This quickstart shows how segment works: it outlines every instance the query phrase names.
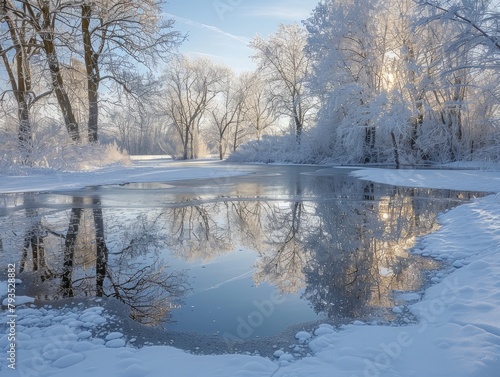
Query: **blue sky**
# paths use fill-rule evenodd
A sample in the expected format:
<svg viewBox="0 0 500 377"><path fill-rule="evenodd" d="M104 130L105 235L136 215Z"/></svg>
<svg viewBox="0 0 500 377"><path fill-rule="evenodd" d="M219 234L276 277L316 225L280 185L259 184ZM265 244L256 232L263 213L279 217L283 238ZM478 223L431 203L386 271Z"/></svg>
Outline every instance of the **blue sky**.
<svg viewBox="0 0 500 377"><path fill-rule="evenodd" d="M276 31L280 23L287 23L300 22L309 16L319 0L190 0L168 0L165 10L166 16L176 20L175 29L190 35L180 48L180 52L192 56L205 56L232 67L238 72L252 70L256 67L250 58L252 51L247 45L249 41L257 34L266 37Z"/></svg>

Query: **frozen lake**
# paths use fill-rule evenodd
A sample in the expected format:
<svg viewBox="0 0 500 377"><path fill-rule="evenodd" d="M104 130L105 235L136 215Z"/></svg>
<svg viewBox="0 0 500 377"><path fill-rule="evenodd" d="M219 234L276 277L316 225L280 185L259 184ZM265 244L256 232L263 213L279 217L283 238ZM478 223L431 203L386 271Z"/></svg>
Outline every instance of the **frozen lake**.
<svg viewBox="0 0 500 377"><path fill-rule="evenodd" d="M127 305L136 321L149 325L162 325L169 332L190 332L241 340L275 335L294 325L313 323L346 323L354 320L388 322L399 322L401 313L394 309L402 300L400 292L415 292L411 299L418 298L421 291L439 271L440 263L434 259L409 253L410 249L418 246L417 238L435 231L438 226L436 215L481 194L447 190L411 189L367 182L348 176L350 170L307 166L228 165L227 170L246 170L251 174L222 178L208 178L162 183L140 183L92 187L63 192L0 194L0 233L2 258L15 256L20 270L19 278L30 282L27 293L45 303L67 297L115 297Z"/></svg>

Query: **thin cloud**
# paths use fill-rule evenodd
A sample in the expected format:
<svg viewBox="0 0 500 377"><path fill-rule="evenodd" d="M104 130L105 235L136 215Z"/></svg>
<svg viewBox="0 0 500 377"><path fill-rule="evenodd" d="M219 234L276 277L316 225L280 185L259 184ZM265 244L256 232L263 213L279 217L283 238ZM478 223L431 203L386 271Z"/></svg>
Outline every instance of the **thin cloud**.
<svg viewBox="0 0 500 377"><path fill-rule="evenodd" d="M185 54L190 55L205 57L212 59L223 59L224 57L220 55L218 55L207 53L195 51L189 51Z"/></svg>
<svg viewBox="0 0 500 377"><path fill-rule="evenodd" d="M309 17L311 13L313 6L305 8L298 6L293 7L287 6L263 6L259 7L245 7L242 11L246 16L264 18L272 18L283 19L293 21L299 21Z"/></svg>
<svg viewBox="0 0 500 377"><path fill-rule="evenodd" d="M202 23L186 18L178 16L168 13L164 13L165 16L176 19L180 22L193 26L210 30L214 32L232 39L242 43L248 45L251 39L246 37L236 35L225 31L221 29L214 26Z"/></svg>

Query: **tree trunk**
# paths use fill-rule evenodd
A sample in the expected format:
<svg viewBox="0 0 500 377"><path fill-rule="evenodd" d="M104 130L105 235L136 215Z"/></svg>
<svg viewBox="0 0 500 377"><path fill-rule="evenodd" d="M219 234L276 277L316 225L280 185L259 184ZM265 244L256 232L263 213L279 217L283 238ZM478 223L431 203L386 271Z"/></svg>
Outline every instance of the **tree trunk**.
<svg viewBox="0 0 500 377"><path fill-rule="evenodd" d="M59 106L61 110L67 131L72 140L79 143L81 140L78 123L72 109L71 103L68 95L64 87L64 83L60 69L60 65L57 54L54 41L54 32L51 20L52 13L48 2L41 7L43 22L42 27L39 33L43 41L43 47L48 60L49 67L52 84Z"/></svg>
<svg viewBox="0 0 500 377"><path fill-rule="evenodd" d="M301 140L303 125L301 121L299 113L297 109L297 104L294 103L293 110L293 117L295 125L296 139L297 143L300 144Z"/></svg>
<svg viewBox="0 0 500 377"><path fill-rule="evenodd" d="M365 129L365 141L364 150L365 148L364 155L364 163L368 163L373 162L373 151L375 146L375 142L376 132L375 127L367 125Z"/></svg>
<svg viewBox="0 0 500 377"><path fill-rule="evenodd" d="M19 108L18 110L19 124L18 139L19 143L19 147L21 151L23 164L31 164L31 156L33 151L32 138L32 129L29 114L29 110L27 102L24 100L18 104Z"/></svg>
<svg viewBox="0 0 500 377"><path fill-rule="evenodd" d="M28 60L24 41L24 37L20 34L25 29L16 27L9 17L4 17L8 26L9 32L16 51L16 59L17 81L14 72L6 53L0 45L0 52L18 107L18 118L19 122L18 133L18 142L23 164L29 164L31 159L32 147L32 131L29 113L28 95L27 91L31 90L31 80Z"/></svg>
<svg viewBox="0 0 500 377"><path fill-rule="evenodd" d="M90 21L92 13L92 9L90 5L82 5L81 9L82 11L82 31L85 63L87 78L88 114L88 141L91 143L98 143L98 95L99 79L98 54L94 53L93 50L90 29Z"/></svg>
<svg viewBox="0 0 500 377"><path fill-rule="evenodd" d="M18 79L17 92L16 94L18 106L19 132L18 131L19 144L23 157L23 163L28 163L32 150L32 132L29 114L28 95L26 90L30 90L29 85L30 78L29 75L29 70L27 70L27 58L24 52L24 47L20 46L19 51L17 51L17 73Z"/></svg>
<svg viewBox="0 0 500 377"><path fill-rule="evenodd" d="M391 136L393 145L394 157L396 165L396 168L399 169L400 167L399 153L398 148L397 141L395 135L393 131L391 131Z"/></svg>
<svg viewBox="0 0 500 377"><path fill-rule="evenodd" d="M190 159L194 159L195 157L194 138L194 134L191 132L190 131L189 137L190 143L189 141L190 151Z"/></svg>
<svg viewBox="0 0 500 377"><path fill-rule="evenodd" d="M189 159L188 158L188 149L190 136L189 129L187 126L185 129L185 134L183 144L183 155L182 159L185 160Z"/></svg>
<svg viewBox="0 0 500 377"><path fill-rule="evenodd" d="M417 115L416 116L412 123L412 126L410 138L410 149L417 153L417 158L420 159L422 158L422 154L421 150L417 146L418 132L422 127L424 119L423 96L417 99L416 104Z"/></svg>

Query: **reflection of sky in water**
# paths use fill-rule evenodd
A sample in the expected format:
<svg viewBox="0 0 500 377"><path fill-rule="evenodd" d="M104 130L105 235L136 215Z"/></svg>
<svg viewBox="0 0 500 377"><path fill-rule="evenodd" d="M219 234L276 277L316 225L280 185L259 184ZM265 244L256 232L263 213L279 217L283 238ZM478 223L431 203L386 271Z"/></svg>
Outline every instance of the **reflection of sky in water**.
<svg viewBox="0 0 500 377"><path fill-rule="evenodd" d="M451 191L401 188L373 184L348 177L346 170L275 166L271 167L255 167L256 174L212 180L127 185L85 189L69 193L5 195L0 228L4 253L17 253L20 266L40 279L37 298L53 298L102 294L119 298L132 308L138 320L157 324L167 313L174 322L166 324L167 329L222 334L251 329L245 336L259 336L276 334L291 324L329 317L334 321L362 318L375 314L384 316L394 304L393 290L420 290L423 282L423 271L439 268L432 260L408 255L408 249L414 246L416 238L437 229L436 214L468 198L468 194Z"/></svg>

